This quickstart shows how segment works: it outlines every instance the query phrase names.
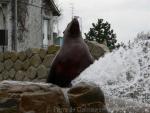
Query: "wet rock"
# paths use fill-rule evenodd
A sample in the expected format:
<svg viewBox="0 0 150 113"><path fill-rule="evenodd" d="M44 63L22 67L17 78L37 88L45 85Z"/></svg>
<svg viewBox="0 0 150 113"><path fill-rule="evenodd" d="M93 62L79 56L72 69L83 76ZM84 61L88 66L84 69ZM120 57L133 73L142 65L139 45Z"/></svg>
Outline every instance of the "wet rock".
<svg viewBox="0 0 150 113"><path fill-rule="evenodd" d="M4 82L0 82L0 113L103 113L107 113L104 95L100 88L95 85L96 84L88 83L80 83L70 88L64 89L61 88L55 85L50 84L38 83L29 82L13 81L2 81ZM110 97L106 97L107 108L112 112L110 113L150 113L150 105L140 104L141 103L130 102L126 100L122 100L118 98L117 99ZM100 111L103 107L104 108L103 112L99 111L97 112L97 107Z"/></svg>
<svg viewBox="0 0 150 113"><path fill-rule="evenodd" d="M23 94L21 98L20 109L21 109L21 113L32 111L34 111L34 113L55 113L55 109L62 109L67 104L62 92L58 87L55 87L55 90L54 88L50 91L52 92L43 92L39 93L41 92L33 93Z"/></svg>
<svg viewBox="0 0 150 113"><path fill-rule="evenodd" d="M94 41L86 41L88 40L85 41L88 46L91 53L94 58L97 59L103 56L104 54L109 52L110 51L108 47L103 44L100 44Z"/></svg>
<svg viewBox="0 0 150 113"><path fill-rule="evenodd" d="M41 84L29 82L24 82L6 81L2 81L4 82L0 82L0 94L2 99L3 97L3 100L0 99L0 108L7 108L5 109L0 109L0 113L39 113L56 113L56 110L68 108L68 103L67 103L64 95L62 89L54 85L48 84ZM7 110L12 110L8 112L3 112ZM15 107L14 108L16 109L9 109L11 108ZM61 113L63 112L59 112L57 113Z"/></svg>
<svg viewBox="0 0 150 113"><path fill-rule="evenodd" d="M83 83L80 83L74 86L70 89L69 88L68 95L70 101L70 105L73 107L74 111L72 112L77 113L84 113L82 112L87 113L108 113L108 112L106 108L105 99L103 91L96 85L91 83L87 83L81 82Z"/></svg>

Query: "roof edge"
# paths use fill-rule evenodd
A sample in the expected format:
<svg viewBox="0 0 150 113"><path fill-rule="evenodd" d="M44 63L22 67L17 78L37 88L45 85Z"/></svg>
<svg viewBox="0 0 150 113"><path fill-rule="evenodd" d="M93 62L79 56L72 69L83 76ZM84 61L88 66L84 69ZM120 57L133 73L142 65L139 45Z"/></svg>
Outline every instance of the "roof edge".
<svg viewBox="0 0 150 113"><path fill-rule="evenodd" d="M60 16L61 14L58 8L54 2L54 0L49 0L52 5L54 12L53 10L53 15L56 16Z"/></svg>

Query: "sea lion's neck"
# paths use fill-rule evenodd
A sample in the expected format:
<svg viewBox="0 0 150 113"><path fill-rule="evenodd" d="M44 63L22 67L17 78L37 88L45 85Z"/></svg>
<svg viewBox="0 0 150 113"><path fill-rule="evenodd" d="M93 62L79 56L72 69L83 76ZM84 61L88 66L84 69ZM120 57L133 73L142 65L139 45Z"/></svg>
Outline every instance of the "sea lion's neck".
<svg viewBox="0 0 150 113"><path fill-rule="evenodd" d="M64 44L65 44L68 43L66 44L71 43L75 43L82 42L83 39L82 36L77 36L79 37L64 37Z"/></svg>

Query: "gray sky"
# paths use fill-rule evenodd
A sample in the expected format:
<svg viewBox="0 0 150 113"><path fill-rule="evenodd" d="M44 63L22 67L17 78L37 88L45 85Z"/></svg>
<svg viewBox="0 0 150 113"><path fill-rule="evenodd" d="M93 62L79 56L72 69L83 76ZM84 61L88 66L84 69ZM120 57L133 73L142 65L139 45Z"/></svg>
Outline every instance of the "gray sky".
<svg viewBox="0 0 150 113"><path fill-rule="evenodd" d="M127 42L130 40L132 40L136 37L137 33L142 32L142 31L146 32L150 31L150 0L57 0L58 2L59 7L62 9L62 17L60 22L59 23L59 28L62 33L66 26L71 20L71 11L71 4L74 4L74 16L80 16L80 23L82 20L82 30L84 33L89 31L89 28L93 25L90 25L94 22L97 22L97 19L100 18L104 19L104 20L109 22L111 25L111 27L117 35L117 39L118 41Z"/></svg>

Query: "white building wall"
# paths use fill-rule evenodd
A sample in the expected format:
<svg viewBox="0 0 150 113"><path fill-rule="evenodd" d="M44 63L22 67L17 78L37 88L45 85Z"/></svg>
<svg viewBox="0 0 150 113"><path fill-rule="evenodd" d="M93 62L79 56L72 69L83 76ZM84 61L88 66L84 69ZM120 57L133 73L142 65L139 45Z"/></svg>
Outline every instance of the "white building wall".
<svg viewBox="0 0 150 113"><path fill-rule="evenodd" d="M26 21L26 28L29 30L25 33L24 34L24 42L19 42L18 40L18 51L20 51L24 50L28 48L39 48L43 47L43 27L44 21L43 23L44 18L47 18L49 21L48 30L48 34L51 35L51 40L49 41L49 45L52 44L53 44L53 39L52 35L53 31L52 30L53 22L51 21L53 16L52 17L52 13L50 10L47 15L44 10L44 9L39 8L41 7L37 7L30 5L28 5L28 15ZM34 3L33 0L30 0L29 3L29 4L33 4L37 6L41 6L42 8L42 0L34 0Z"/></svg>
<svg viewBox="0 0 150 113"><path fill-rule="evenodd" d="M43 22L44 18L47 18L49 20L48 31L48 36L49 38L48 45L52 45L53 43L53 16L52 11L48 10L46 12L44 8L40 8L42 7L42 0L29 0L29 4L27 5L28 13L26 17L25 28L28 30L21 33L23 35L23 39L22 41L18 40L19 39L19 35L20 31L18 31L17 35L17 51L21 51L25 50L29 48L41 48L43 45ZM7 6L4 10L6 18L6 29L8 29L8 51L11 51L12 46L11 42L12 32L11 34L12 28L12 19L11 2L8 2ZM1 29L5 26L1 24L3 23L2 17L1 10L0 13L0 29ZM49 8L49 6L46 7ZM19 0L21 1L23 0Z"/></svg>

